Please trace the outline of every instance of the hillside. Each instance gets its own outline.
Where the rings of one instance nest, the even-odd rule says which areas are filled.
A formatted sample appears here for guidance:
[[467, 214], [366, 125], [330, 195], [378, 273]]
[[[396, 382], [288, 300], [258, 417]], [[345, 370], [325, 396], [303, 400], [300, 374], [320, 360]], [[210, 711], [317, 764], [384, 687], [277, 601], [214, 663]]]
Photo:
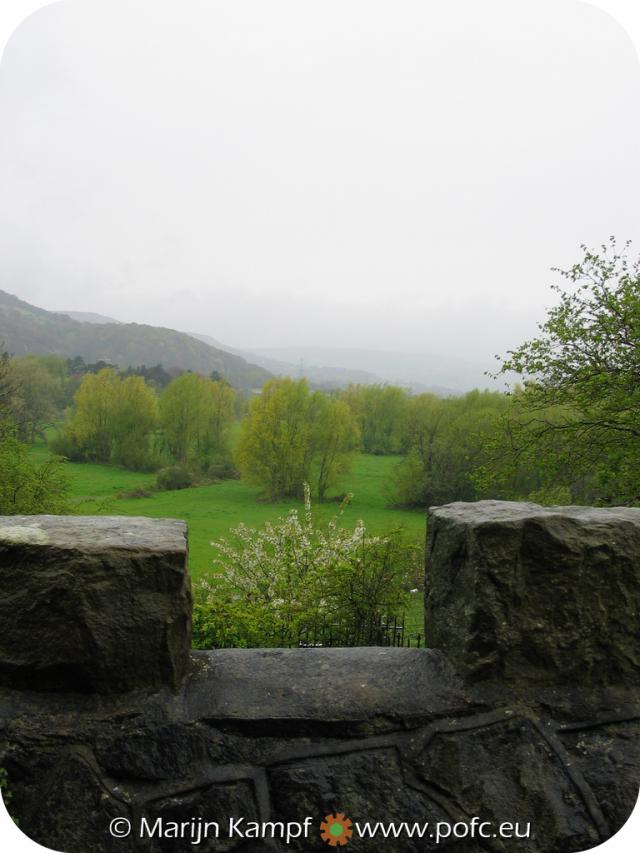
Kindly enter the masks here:
[[295, 362], [280, 360], [249, 351], [230, 347], [205, 334], [190, 333], [195, 338], [211, 345], [240, 356], [262, 367], [277, 376], [286, 376], [296, 379], [303, 375], [309, 382], [311, 387], [321, 389], [336, 389], [345, 388], [350, 384], [363, 384], [384, 383], [382, 379], [365, 370], [350, 369], [337, 366], [322, 366], [305, 363], [302, 359]]
[[120, 324], [121, 321], [94, 312], [76, 311], [68, 311], [56, 311], [55, 314], [63, 314], [77, 321], [99, 324]]
[[215, 370], [235, 387], [247, 389], [260, 387], [272, 375], [263, 368], [249, 363], [241, 357], [215, 348], [184, 333], [166, 328], [130, 323], [99, 323], [81, 322], [61, 313], [54, 313], [31, 305], [10, 294], [0, 290], [0, 345], [11, 354], [19, 356], [31, 353], [52, 353], [66, 357], [81, 356], [88, 362], [103, 360], [123, 368], [145, 364], [151, 366], [160, 363], [167, 369], [174, 367], [209, 374]]

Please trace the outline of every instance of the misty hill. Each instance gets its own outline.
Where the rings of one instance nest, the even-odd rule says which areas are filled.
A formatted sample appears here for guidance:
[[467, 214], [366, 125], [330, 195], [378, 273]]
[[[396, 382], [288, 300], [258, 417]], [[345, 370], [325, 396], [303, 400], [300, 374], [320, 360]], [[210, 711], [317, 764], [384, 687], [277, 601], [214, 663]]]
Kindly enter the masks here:
[[275, 375], [295, 378], [306, 377], [313, 388], [335, 389], [345, 388], [350, 384], [370, 384], [385, 382], [381, 378], [365, 370], [356, 369], [339, 366], [323, 366], [307, 363], [303, 359], [296, 362], [281, 360], [255, 352], [234, 348], [226, 345], [207, 335], [195, 333], [191, 333], [193, 337], [206, 343], [242, 357], [262, 367]]
[[445, 357], [432, 353], [406, 353], [389, 351], [347, 348], [301, 347], [285, 347], [281, 348], [257, 348], [254, 356], [284, 361], [291, 363], [320, 364], [326, 369], [339, 367], [344, 370], [365, 371], [375, 376], [376, 380], [408, 387], [415, 393], [430, 392], [445, 396], [463, 393], [474, 388], [492, 387], [483, 372], [484, 365], [480, 366], [449, 356]]
[[167, 369], [174, 367], [196, 371], [207, 375], [215, 370], [237, 388], [259, 388], [271, 376], [265, 369], [249, 363], [239, 356], [213, 347], [186, 334], [171, 329], [140, 324], [111, 322], [81, 322], [65, 314], [51, 312], [31, 305], [10, 294], [0, 290], [0, 342], [3, 348], [15, 356], [31, 353], [54, 353], [65, 357], [82, 356], [88, 363], [103, 360], [123, 368], [145, 364], [151, 366], [160, 363]]
[[121, 321], [94, 312], [74, 311], [57, 311], [56, 314], [63, 314], [77, 321], [98, 324], [121, 324]]

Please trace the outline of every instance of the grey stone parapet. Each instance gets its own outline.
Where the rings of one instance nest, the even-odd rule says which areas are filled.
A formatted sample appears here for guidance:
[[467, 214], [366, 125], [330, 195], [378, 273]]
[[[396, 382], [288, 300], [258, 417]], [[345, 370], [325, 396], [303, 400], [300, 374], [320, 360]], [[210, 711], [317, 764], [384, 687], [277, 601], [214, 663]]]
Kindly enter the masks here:
[[[349, 848], [362, 853], [420, 853], [429, 849], [463, 853], [576, 853], [603, 843], [623, 826], [636, 802], [640, 780], [640, 712], [637, 621], [640, 580], [640, 510], [600, 510], [485, 502], [451, 505], [430, 511], [427, 559], [427, 637], [430, 648], [221, 649], [189, 652], [191, 604], [184, 523], [128, 518], [34, 517], [0, 519], [0, 761], [12, 794], [10, 808], [22, 831], [45, 847], [70, 853], [161, 853], [166, 850], [326, 851], [318, 826], [326, 815], [340, 810], [356, 824], [376, 821], [450, 827], [452, 833], [442, 844], [428, 837], [354, 837]], [[309, 818], [313, 824], [310, 836], [291, 845], [278, 839], [225, 838], [229, 818], [272, 827]], [[221, 837], [196, 843], [189, 837], [141, 835], [142, 823], [189, 827], [203, 820], [221, 821]], [[494, 828], [507, 820], [531, 827], [529, 837], [507, 840], [465, 835], [476, 816]], [[114, 820], [132, 833], [113, 837]]]
[[183, 521], [122, 517], [40, 516], [16, 517], [0, 517], [0, 684], [44, 690], [67, 690], [109, 693], [144, 687], [168, 686], [175, 690], [189, 669], [191, 639], [191, 594], [187, 563], [186, 525]]
[[425, 636], [427, 645], [443, 650], [454, 665], [471, 680], [501, 679], [504, 683], [591, 686], [640, 684], [640, 508], [544, 507], [531, 503], [484, 501], [473, 503], [454, 503], [429, 510], [426, 568]]

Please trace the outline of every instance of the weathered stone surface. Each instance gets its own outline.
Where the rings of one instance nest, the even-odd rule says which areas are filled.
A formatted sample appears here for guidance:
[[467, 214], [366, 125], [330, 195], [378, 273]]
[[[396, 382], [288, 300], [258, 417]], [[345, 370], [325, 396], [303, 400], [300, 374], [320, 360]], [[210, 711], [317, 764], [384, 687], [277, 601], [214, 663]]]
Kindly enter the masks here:
[[[269, 777], [274, 796], [274, 809], [280, 820], [297, 821], [301, 815], [317, 815], [321, 818], [337, 810], [359, 822], [374, 825], [378, 822], [434, 823], [450, 819], [446, 811], [426, 794], [406, 784], [402, 763], [396, 747], [385, 747], [288, 763], [273, 769]], [[356, 838], [350, 842], [350, 849], [396, 853], [399, 849], [408, 853], [440, 849], [451, 850], [456, 840], [436, 845], [435, 839], [406, 837], [386, 839], [381, 836], [370, 838], [359, 838], [356, 832]], [[326, 850], [326, 845], [316, 832], [305, 846], [305, 850]]]
[[388, 719], [429, 718], [465, 706], [460, 683], [447, 660], [440, 652], [423, 649], [370, 647], [366, 648], [304, 649], [231, 649], [194, 653], [194, 665], [186, 687], [186, 701], [189, 714], [195, 719], [228, 720], [253, 722], [270, 720], [273, 728], [292, 720], [309, 721], [327, 725], [334, 721], [372, 721]]
[[[552, 719], [548, 695], [542, 708], [505, 689], [492, 709], [478, 709], [477, 684], [461, 693], [456, 682], [445, 703], [423, 697], [423, 714], [403, 694], [412, 692], [410, 673], [432, 658], [431, 653], [398, 649], [381, 665], [380, 648], [363, 649], [346, 665], [346, 650], [291, 650], [267, 667], [261, 650], [216, 651], [194, 654], [193, 674], [174, 695], [166, 688], [156, 693], [99, 694], [41, 693], [0, 688], [0, 765], [7, 769], [13, 794], [12, 808], [23, 830], [40, 843], [69, 853], [172, 850], [173, 839], [136, 837], [141, 817], [171, 821], [249, 819], [295, 821], [341, 809], [355, 822], [468, 822], [476, 813], [486, 820], [532, 821], [533, 840], [487, 844], [478, 838], [448, 839], [435, 846], [433, 838], [354, 839], [348, 848], [371, 853], [439, 849], [455, 853], [520, 850], [526, 853], [572, 853], [606, 840], [624, 824], [634, 804], [640, 778], [637, 753], [640, 706], [627, 703], [618, 720], [597, 718], [602, 697], [587, 689], [573, 704], [585, 717], [572, 723]], [[347, 693], [335, 707], [291, 693], [274, 693], [260, 709], [260, 695], [276, 672], [292, 684], [303, 685], [316, 652], [345, 678], [335, 686]], [[219, 687], [230, 688], [233, 672], [262, 674], [253, 691], [245, 680], [236, 687], [246, 691], [247, 701], [215, 699], [215, 677], [204, 691], [202, 657], [206, 657], [210, 671], [225, 674]], [[297, 848], [239, 839], [226, 843], [215, 846], [209, 841], [197, 849], [280, 850]], [[125, 841], [108, 836], [108, 821], [121, 815], [133, 821], [134, 833]], [[349, 679], [378, 685], [370, 698], [348, 706]], [[314, 824], [312, 835], [300, 849], [324, 849]], [[413, 679], [417, 695], [428, 692], [429, 679]], [[393, 681], [392, 669], [406, 674]]]
[[640, 610], [640, 508], [543, 507], [529, 503], [486, 501], [475, 503], [455, 503], [431, 510], [428, 523], [426, 587], [426, 645], [443, 650], [454, 664], [470, 679], [500, 678], [509, 683], [529, 683], [597, 685], [617, 684], [638, 685], [640, 681], [640, 632], [637, 627]]
[[[584, 777], [610, 828], [622, 827], [635, 806], [640, 785], [640, 718], [634, 721], [602, 723], [598, 726], [570, 726], [561, 728], [559, 735], [574, 767]], [[628, 784], [627, 780], [637, 780], [637, 786]]]
[[186, 527], [183, 522], [142, 518], [36, 516], [38, 517], [0, 517], [0, 683], [45, 690], [58, 689], [105, 692], [165, 684], [176, 687], [188, 669], [191, 631], [191, 595], [186, 563]]
[[[218, 650], [192, 653], [188, 674], [178, 685], [162, 677], [154, 690], [147, 680], [149, 632], [133, 622], [139, 646], [126, 659], [136, 689], [79, 692], [37, 690], [33, 662], [25, 686], [14, 677], [0, 687], [0, 766], [7, 769], [14, 813], [23, 831], [42, 845], [70, 853], [153, 853], [181, 849], [254, 851], [327, 850], [317, 827], [327, 812], [342, 811], [357, 824], [457, 825], [463, 832], [474, 816], [493, 822], [532, 822], [530, 839], [451, 835], [438, 844], [432, 834], [365, 837], [355, 834], [347, 849], [359, 853], [393, 853], [441, 849], [451, 853], [576, 853], [608, 839], [627, 821], [640, 785], [640, 699], [626, 610], [602, 612], [607, 592], [596, 570], [600, 565], [615, 603], [626, 592], [626, 606], [635, 606], [636, 565], [630, 557], [637, 530], [635, 514], [619, 513], [620, 529], [562, 510], [541, 511], [553, 517], [530, 521], [531, 508], [479, 504], [477, 527], [467, 510], [432, 526], [431, 550], [450, 556], [429, 566], [442, 576], [429, 582], [442, 593], [442, 612], [431, 601], [432, 619], [448, 619], [452, 645], [443, 632], [441, 645], [470, 678], [463, 680], [441, 650], [389, 649]], [[32, 542], [13, 574], [53, 580], [68, 590], [82, 617], [96, 604], [104, 626], [120, 631], [129, 600], [122, 596], [121, 579], [131, 600], [165, 602], [175, 596], [178, 614], [185, 607], [184, 554], [176, 544], [183, 532], [158, 537], [153, 524], [123, 544], [118, 522], [100, 542], [69, 545], [65, 531], [53, 523], [49, 540], [40, 519], [12, 520], [17, 529], [4, 538]], [[287, 846], [277, 839], [224, 838], [229, 818], [263, 821], [301, 821], [314, 817], [310, 838]], [[219, 820], [223, 836], [193, 844], [189, 836], [140, 836], [141, 818], [176, 825]], [[575, 656], [586, 655], [588, 678], [563, 646], [547, 648], [530, 622], [537, 612], [550, 633], [556, 619], [571, 635]], [[48, 610], [39, 598], [35, 612], [59, 631], [62, 614], [74, 626], [72, 606]], [[85, 673], [103, 646], [78, 646], [85, 634], [78, 630], [68, 648], [89, 649], [81, 661]], [[476, 598], [482, 612], [505, 614], [493, 634], [475, 615]], [[592, 674], [599, 654], [618, 667], [610, 681]], [[131, 820], [131, 836], [115, 839], [108, 831], [114, 817]], [[465, 628], [483, 641], [469, 650], [461, 633]], [[569, 595], [582, 573], [590, 594]], [[82, 598], [78, 577], [89, 580], [90, 599]], [[557, 592], [548, 613], [544, 611], [548, 585]], [[5, 543], [0, 565], [19, 592], [7, 564]], [[545, 672], [545, 667], [567, 666], [565, 673]], [[119, 609], [103, 606], [113, 596]]]
[[527, 853], [555, 853], [560, 850], [585, 850], [596, 845], [607, 828], [598, 807], [591, 813], [585, 800], [582, 777], [574, 778], [566, 763], [536, 725], [526, 718], [514, 717], [491, 725], [481, 719], [467, 721], [435, 733], [420, 757], [421, 776], [429, 783], [439, 789], [455, 792], [458, 805], [464, 814], [480, 816], [496, 826], [507, 820], [518, 823], [517, 849]]

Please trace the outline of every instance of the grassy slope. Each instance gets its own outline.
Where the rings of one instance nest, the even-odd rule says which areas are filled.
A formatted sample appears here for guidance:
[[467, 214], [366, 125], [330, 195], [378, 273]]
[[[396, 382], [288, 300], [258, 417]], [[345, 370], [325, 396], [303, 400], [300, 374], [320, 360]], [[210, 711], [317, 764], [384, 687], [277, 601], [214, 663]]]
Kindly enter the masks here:
[[[68, 463], [67, 468], [72, 484], [72, 493], [80, 502], [79, 511], [83, 513], [178, 518], [188, 522], [191, 576], [196, 578], [211, 567], [215, 552], [210, 543], [226, 536], [241, 521], [249, 526], [256, 527], [287, 513], [290, 508], [301, 507], [301, 502], [289, 501], [270, 504], [259, 501], [259, 488], [236, 480], [232, 480], [201, 487], [169, 492], [159, 492], [143, 498], [117, 498], [118, 492], [148, 486], [156, 480], [153, 474], [144, 474], [110, 466], [81, 463]], [[363, 454], [358, 457], [353, 473], [345, 481], [343, 488], [353, 493], [353, 499], [343, 516], [343, 524], [351, 528], [362, 517], [370, 533], [381, 533], [402, 526], [411, 536], [422, 537], [426, 527], [423, 512], [390, 509], [385, 506], [385, 491], [398, 457], [371, 457]], [[339, 511], [337, 502], [315, 506], [318, 517], [328, 519]], [[416, 596], [415, 606], [411, 608], [411, 622], [415, 630], [420, 630], [421, 604]], [[38, 445], [32, 449], [34, 456], [44, 459], [48, 453], [44, 445]]]

